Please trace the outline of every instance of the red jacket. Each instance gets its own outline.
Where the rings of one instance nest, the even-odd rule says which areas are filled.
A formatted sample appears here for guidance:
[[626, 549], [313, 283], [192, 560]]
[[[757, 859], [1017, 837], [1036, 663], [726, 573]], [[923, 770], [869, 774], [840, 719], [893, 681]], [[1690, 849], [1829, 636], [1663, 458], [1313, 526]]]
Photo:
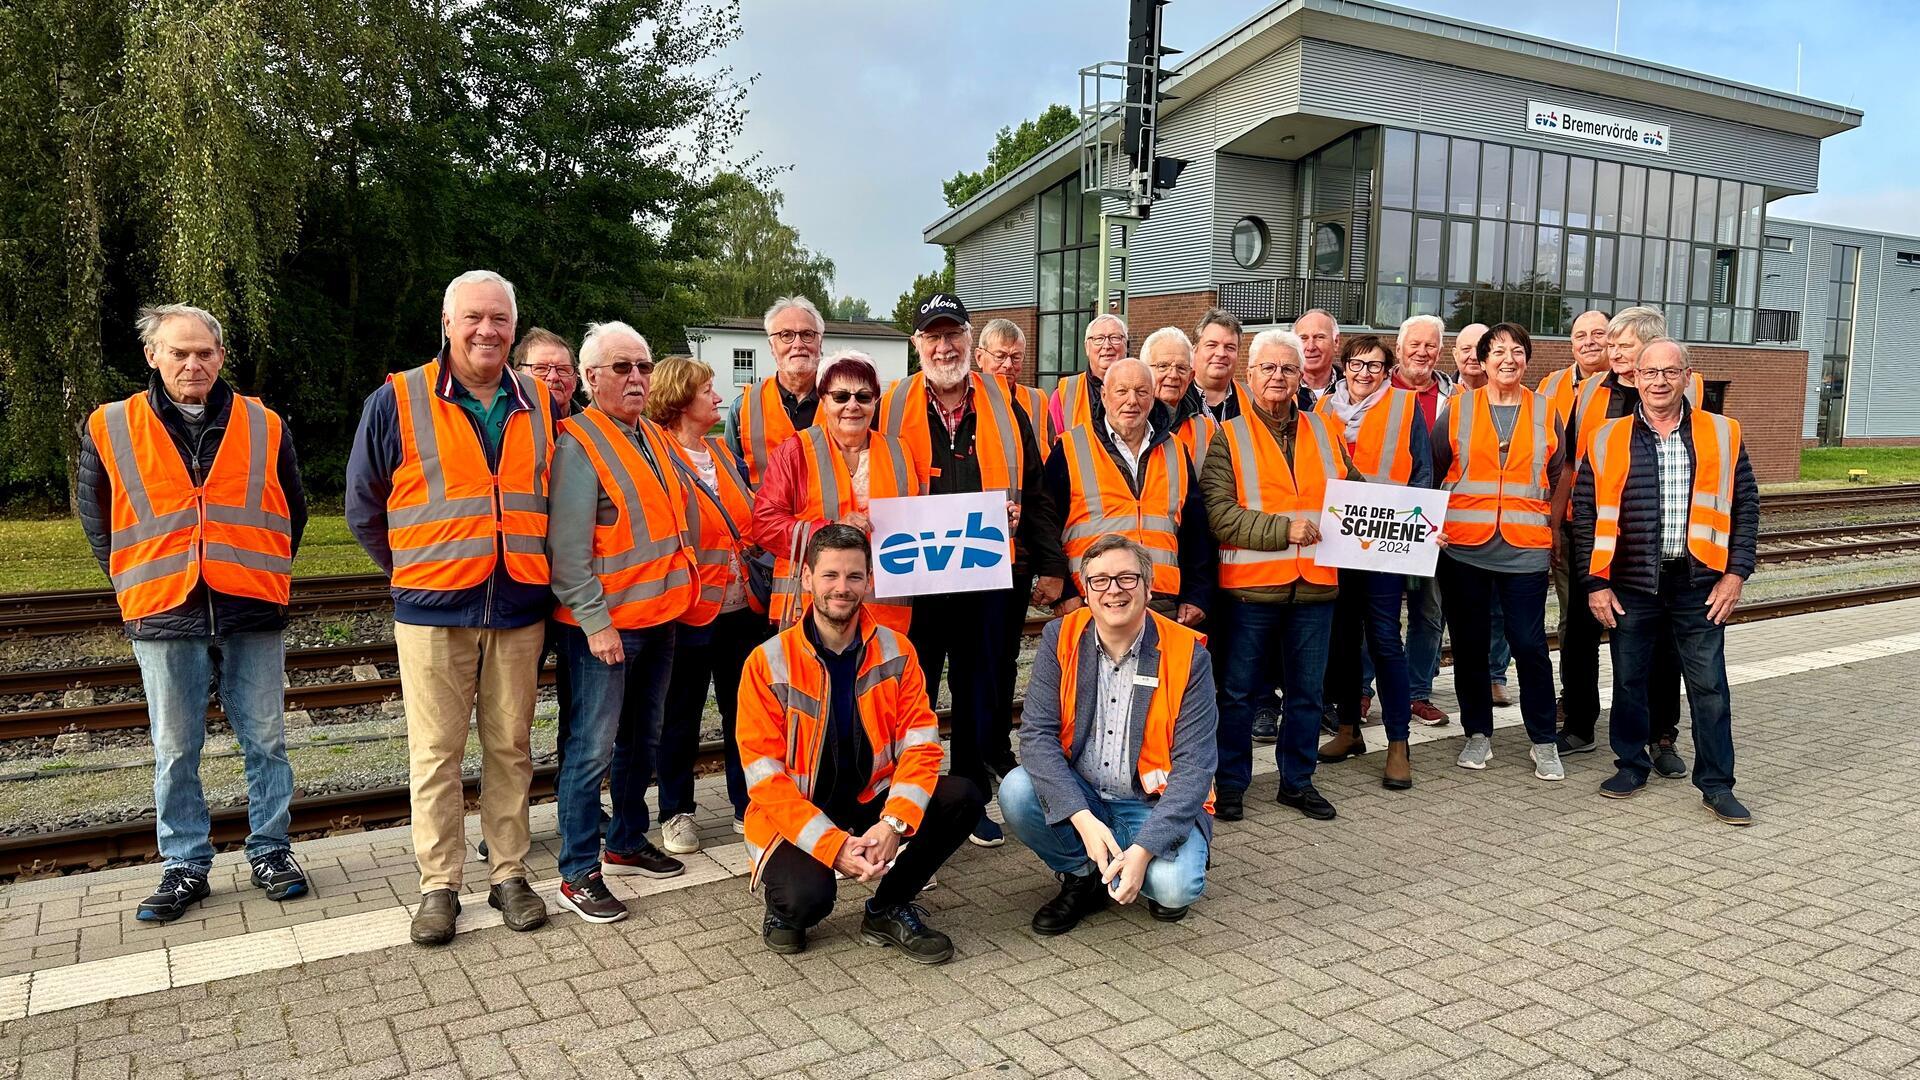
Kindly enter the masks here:
[[[807, 502], [805, 489], [807, 484], [805, 457], [799, 439], [787, 439], [773, 450], [759, 489], [755, 492], [750, 531], [752, 540], [768, 552], [789, 551], [796, 526], [800, 524], [793, 514]], [[823, 520], [806, 521], [812, 531], [831, 523]]]

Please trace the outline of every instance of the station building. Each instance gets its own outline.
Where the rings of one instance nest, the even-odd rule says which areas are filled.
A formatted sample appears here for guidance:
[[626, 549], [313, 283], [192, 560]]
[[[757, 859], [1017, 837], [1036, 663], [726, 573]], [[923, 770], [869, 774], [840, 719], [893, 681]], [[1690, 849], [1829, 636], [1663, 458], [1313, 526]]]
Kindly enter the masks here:
[[[1920, 272], [1917, 242], [1768, 218], [1770, 202], [1818, 188], [1821, 140], [1861, 125], [1858, 109], [1366, 0], [1282, 0], [1184, 59], [1165, 84], [1157, 153], [1188, 161], [1184, 173], [1127, 242], [1127, 317], [1135, 346], [1158, 326], [1191, 327], [1214, 304], [1238, 314], [1250, 331], [1288, 323], [1309, 307], [1332, 311], [1347, 330], [1396, 328], [1409, 313], [1439, 314], [1452, 327], [1515, 320], [1536, 336], [1531, 379], [1569, 363], [1568, 325], [1581, 310], [1659, 305], [1707, 378], [1727, 381], [1725, 411], [1741, 420], [1761, 480], [1794, 479], [1801, 445], [1840, 425], [1833, 440], [1920, 439], [1920, 341]], [[1066, 138], [927, 227], [923, 239], [953, 248], [956, 290], [976, 318], [1009, 317], [1029, 333], [1028, 380], [1044, 387], [1083, 367], [1082, 330], [1094, 315], [1100, 235], [1099, 199], [1082, 196], [1078, 139]], [[1908, 372], [1875, 399], [1861, 364]], [[1871, 314], [1882, 301], [1899, 310], [1900, 332]]]

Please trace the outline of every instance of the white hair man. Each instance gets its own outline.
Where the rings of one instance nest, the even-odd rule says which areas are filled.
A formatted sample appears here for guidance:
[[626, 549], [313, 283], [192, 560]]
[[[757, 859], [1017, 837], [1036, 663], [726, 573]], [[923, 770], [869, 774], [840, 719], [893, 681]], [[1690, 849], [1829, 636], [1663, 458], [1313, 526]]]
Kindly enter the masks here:
[[285, 745], [283, 709], [284, 632], [293, 558], [308, 515], [294, 448], [285, 423], [256, 398], [236, 394], [218, 377], [226, 357], [220, 322], [201, 307], [173, 304], [142, 308], [137, 325], [151, 373], [145, 390], [95, 409], [80, 432], [76, 506], [93, 555], [109, 579], [146, 689], [152, 736], [158, 847], [164, 862], [160, 886], [137, 907], [136, 920], [151, 924], [172, 922], [207, 895], [214, 856], [200, 772], [210, 685], [217, 677], [220, 701], [244, 755], [250, 831], [244, 846], [253, 884], [277, 902], [305, 894], [310, 886], [288, 847], [289, 812], [294, 780]]
[[1284, 711], [1277, 735], [1276, 754], [1281, 771], [1278, 801], [1320, 821], [1334, 818], [1336, 810], [1312, 785], [1324, 698], [1323, 685], [1338, 577], [1335, 569], [1314, 562], [1320, 505], [1328, 479], [1360, 479], [1348, 461], [1343, 437], [1323, 417], [1298, 409], [1303, 341], [1291, 332], [1270, 329], [1255, 336], [1249, 351], [1247, 408], [1213, 439], [1199, 479], [1211, 527], [1219, 545], [1219, 587], [1227, 593], [1220, 603], [1233, 630], [1225, 652], [1221, 685], [1217, 815], [1226, 821], [1240, 818], [1251, 779], [1253, 722], [1256, 709], [1271, 698], [1277, 681], [1284, 689]]
[[1053, 397], [1050, 410], [1054, 431], [1060, 433], [1080, 425], [1097, 423], [1100, 419], [1100, 386], [1110, 365], [1127, 354], [1129, 331], [1124, 320], [1111, 312], [1094, 317], [1087, 327], [1084, 342], [1087, 370], [1070, 375], [1060, 380]]
[[1293, 323], [1293, 333], [1300, 340], [1302, 376], [1296, 404], [1303, 411], [1312, 411], [1319, 400], [1331, 393], [1341, 374], [1335, 370], [1335, 362], [1340, 350], [1340, 335], [1337, 322], [1328, 311], [1316, 308], [1303, 313]]
[[[879, 427], [930, 467], [930, 494], [1005, 492], [1014, 557], [1023, 557], [1037, 576], [1032, 596], [1058, 595], [1066, 569], [1058, 520], [1043, 491], [1041, 451], [1028, 416], [1014, 404], [1000, 380], [972, 371], [973, 335], [965, 304], [949, 293], [933, 293], [915, 306], [913, 343], [920, 360], [920, 371], [893, 384], [883, 396]], [[951, 693], [952, 774], [972, 780], [985, 794], [992, 774], [1003, 776], [1013, 767], [1010, 717], [1004, 709], [1013, 689], [1001, 684], [1020, 639], [1007, 633], [1015, 621], [1005, 608], [1030, 599], [1011, 589], [916, 596], [909, 636], [917, 651], [929, 695], [935, 694], [944, 667]], [[995, 847], [1005, 842], [1000, 825], [983, 814], [971, 837], [976, 844]]]
[[482, 269], [453, 278], [443, 298], [441, 352], [426, 364], [395, 375], [368, 396], [347, 467], [346, 518], [357, 540], [392, 580], [397, 652], [407, 717], [413, 839], [423, 898], [412, 923], [412, 940], [429, 945], [452, 941], [464, 861], [462, 762], [470, 725], [477, 715], [482, 752], [481, 822], [490, 857], [490, 900], [513, 930], [532, 930], [547, 921], [544, 904], [528, 885], [528, 791], [532, 773], [530, 731], [551, 596], [546, 544], [549, 465], [553, 450], [550, 394], [531, 378], [507, 368], [518, 317], [513, 288], [502, 276]]
[[815, 303], [801, 295], [776, 298], [763, 317], [763, 326], [776, 363], [776, 375], [752, 384], [737, 397], [727, 417], [726, 434], [746, 468], [749, 485], [758, 489], [773, 451], [795, 433], [814, 425], [819, 405], [816, 383], [826, 323]]

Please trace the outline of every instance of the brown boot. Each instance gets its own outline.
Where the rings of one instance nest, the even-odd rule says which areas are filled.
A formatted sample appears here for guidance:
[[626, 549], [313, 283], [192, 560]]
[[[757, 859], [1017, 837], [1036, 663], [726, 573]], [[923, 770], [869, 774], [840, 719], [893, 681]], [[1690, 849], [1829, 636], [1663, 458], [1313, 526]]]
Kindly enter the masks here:
[[1365, 742], [1358, 725], [1343, 725], [1334, 737], [1319, 747], [1318, 754], [1318, 762], [1325, 763], [1341, 761], [1350, 757], [1359, 756], [1365, 752]]
[[1413, 786], [1410, 762], [1408, 743], [1403, 740], [1389, 742], [1388, 753], [1382, 776], [1383, 787], [1392, 790], [1407, 790]]

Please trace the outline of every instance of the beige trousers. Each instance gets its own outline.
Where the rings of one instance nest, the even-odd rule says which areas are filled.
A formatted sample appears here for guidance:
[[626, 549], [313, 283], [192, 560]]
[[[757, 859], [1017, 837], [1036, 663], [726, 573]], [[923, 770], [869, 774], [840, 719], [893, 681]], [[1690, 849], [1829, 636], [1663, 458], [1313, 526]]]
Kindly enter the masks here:
[[470, 723], [477, 716], [482, 751], [481, 824], [489, 852], [492, 883], [527, 875], [529, 789], [532, 772], [530, 732], [545, 634], [545, 622], [510, 630], [394, 624], [407, 721], [413, 837], [423, 893], [441, 889], [460, 890], [465, 856], [463, 826], [465, 810], [462, 771]]

